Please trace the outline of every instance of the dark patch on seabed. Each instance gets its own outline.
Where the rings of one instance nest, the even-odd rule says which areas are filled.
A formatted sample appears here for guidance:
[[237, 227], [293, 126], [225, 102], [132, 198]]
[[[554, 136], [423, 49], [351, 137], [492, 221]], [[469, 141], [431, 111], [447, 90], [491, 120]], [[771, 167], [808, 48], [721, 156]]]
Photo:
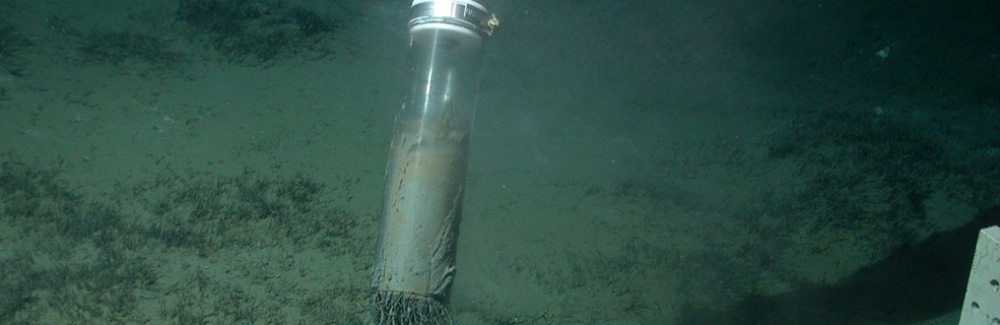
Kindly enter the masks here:
[[681, 318], [681, 324], [740, 324], [744, 325], [767, 324], [828, 324], [832, 325], [877, 323], [902, 324], [931, 319], [956, 311], [961, 307], [979, 231], [990, 226], [1000, 224], [1000, 205], [980, 211], [973, 222], [952, 231], [938, 233], [922, 241], [899, 248], [880, 261], [859, 270], [839, 283], [828, 285], [802, 285], [798, 290], [780, 295], [751, 295], [741, 298], [733, 307], [723, 311], [706, 308], [687, 307]]

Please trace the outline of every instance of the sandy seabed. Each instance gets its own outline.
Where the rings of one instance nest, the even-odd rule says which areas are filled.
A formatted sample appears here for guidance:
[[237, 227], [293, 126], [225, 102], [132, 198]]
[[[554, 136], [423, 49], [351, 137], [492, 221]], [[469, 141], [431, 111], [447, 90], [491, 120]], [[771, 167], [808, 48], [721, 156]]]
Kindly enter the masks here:
[[[813, 7], [770, 1], [719, 3], [565, 1], [537, 2], [514, 0], [492, 4], [503, 25], [486, 47], [458, 255], [458, 275], [448, 302], [457, 324], [789, 324], [956, 323], [976, 227], [996, 221], [1000, 199], [1000, 51], [989, 13], [1000, 9], [988, 2], [952, 7], [941, 1], [901, 8], [881, 3], [841, 3]], [[13, 324], [369, 324], [369, 280], [389, 142], [404, 83], [406, 1], [283, 1], [226, 0], [136, 1], [0, 0], [0, 265], [0, 323]]]

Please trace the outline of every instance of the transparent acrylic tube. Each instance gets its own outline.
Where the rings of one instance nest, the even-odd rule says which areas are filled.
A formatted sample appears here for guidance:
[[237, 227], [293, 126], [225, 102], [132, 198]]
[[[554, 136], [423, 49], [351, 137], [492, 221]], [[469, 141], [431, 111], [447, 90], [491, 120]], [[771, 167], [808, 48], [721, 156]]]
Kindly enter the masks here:
[[408, 62], [407, 93], [396, 119], [386, 176], [384, 199], [372, 276], [372, 286], [375, 291], [372, 306], [376, 324], [427, 324], [448, 323], [447, 298], [455, 272], [455, 251], [463, 199], [469, 149], [469, 139], [473, 123], [484, 34], [461, 24], [436, 20], [415, 24], [411, 20]]

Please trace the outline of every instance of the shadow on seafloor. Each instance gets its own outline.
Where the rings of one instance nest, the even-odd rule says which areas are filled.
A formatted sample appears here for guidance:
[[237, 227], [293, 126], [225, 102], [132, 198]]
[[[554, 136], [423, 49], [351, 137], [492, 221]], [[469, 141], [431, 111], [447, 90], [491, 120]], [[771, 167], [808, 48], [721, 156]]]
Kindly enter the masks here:
[[688, 306], [683, 311], [678, 323], [688, 325], [714, 324], [767, 325], [790, 324], [835, 325], [877, 323], [892, 324], [903, 324], [936, 318], [961, 309], [979, 231], [984, 228], [1000, 224], [1000, 207], [993, 207], [979, 212], [974, 221], [954, 230], [934, 234], [924, 240], [901, 247], [878, 262], [860, 269], [839, 283], [828, 285], [806, 284], [791, 292], [775, 295], [752, 295], [744, 297], [727, 310], [715, 310]]

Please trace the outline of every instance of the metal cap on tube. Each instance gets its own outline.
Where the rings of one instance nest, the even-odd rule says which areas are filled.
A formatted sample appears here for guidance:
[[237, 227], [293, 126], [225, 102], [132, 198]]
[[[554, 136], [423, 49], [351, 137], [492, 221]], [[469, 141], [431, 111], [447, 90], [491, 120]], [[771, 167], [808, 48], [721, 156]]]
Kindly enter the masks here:
[[411, 29], [415, 26], [423, 24], [434, 23], [445, 23], [463, 27], [481, 34], [485, 37], [492, 35], [494, 30], [499, 26], [499, 20], [482, 5], [476, 1], [454, 0], [443, 1], [439, 0], [414, 0], [412, 4], [409, 25]]

